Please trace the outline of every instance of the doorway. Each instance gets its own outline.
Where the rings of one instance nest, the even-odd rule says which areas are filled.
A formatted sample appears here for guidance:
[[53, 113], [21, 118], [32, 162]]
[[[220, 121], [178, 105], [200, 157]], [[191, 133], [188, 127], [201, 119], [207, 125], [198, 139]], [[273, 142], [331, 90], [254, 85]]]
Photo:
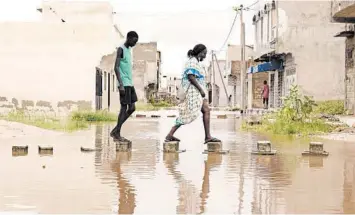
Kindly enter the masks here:
[[96, 83], [95, 98], [96, 110], [102, 110], [102, 79], [102, 71], [98, 68], [96, 68]]
[[108, 95], [108, 110], [110, 110], [110, 101], [111, 87], [111, 75], [108, 74], [107, 76], [108, 78], [108, 83], [107, 81], [108, 85], [107, 89]]
[[274, 108], [275, 106], [274, 107], [274, 102], [275, 86], [274, 88], [275, 84], [275, 74], [270, 74], [270, 77], [269, 90], [270, 88], [269, 93], [269, 108]]

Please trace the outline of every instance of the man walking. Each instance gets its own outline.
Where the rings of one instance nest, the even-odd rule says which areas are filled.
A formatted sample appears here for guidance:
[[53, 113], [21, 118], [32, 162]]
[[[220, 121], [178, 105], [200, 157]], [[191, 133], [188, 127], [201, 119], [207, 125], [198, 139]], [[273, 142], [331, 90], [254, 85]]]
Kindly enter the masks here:
[[131, 141], [121, 136], [121, 128], [123, 124], [130, 116], [135, 110], [135, 103], [138, 99], [133, 85], [132, 76], [132, 67], [131, 48], [135, 46], [138, 41], [138, 35], [135, 31], [131, 31], [127, 33], [127, 37], [125, 43], [117, 49], [117, 55], [114, 69], [116, 76], [118, 80], [120, 99], [120, 104], [121, 106], [116, 127], [111, 131], [110, 136], [116, 141], [120, 141], [129, 142]]
[[262, 94], [264, 109], [268, 109], [268, 105], [269, 93], [269, 85], [268, 87], [267, 82], [268, 81], [264, 80], [264, 85], [263, 89]]

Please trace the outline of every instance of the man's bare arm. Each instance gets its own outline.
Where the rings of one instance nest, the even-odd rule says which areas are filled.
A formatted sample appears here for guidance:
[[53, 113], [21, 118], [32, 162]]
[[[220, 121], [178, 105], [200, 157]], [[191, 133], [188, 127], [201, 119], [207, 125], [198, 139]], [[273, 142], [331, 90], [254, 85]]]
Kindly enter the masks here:
[[121, 47], [119, 47], [117, 51], [117, 53], [114, 69], [117, 79], [119, 83], [120, 87], [123, 86], [122, 80], [120, 74], [120, 69], [119, 71], [120, 64], [121, 58], [122, 60], [123, 51]]

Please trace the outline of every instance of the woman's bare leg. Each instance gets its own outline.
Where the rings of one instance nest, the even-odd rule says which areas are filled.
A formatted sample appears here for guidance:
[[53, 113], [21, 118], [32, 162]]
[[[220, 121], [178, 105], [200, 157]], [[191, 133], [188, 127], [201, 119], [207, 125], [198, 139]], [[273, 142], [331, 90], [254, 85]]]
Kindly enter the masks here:
[[203, 103], [201, 111], [203, 115], [203, 122], [205, 133], [205, 140], [209, 139], [211, 138], [210, 129], [210, 108], [209, 108], [207, 100], [204, 100]]
[[174, 126], [173, 126], [168, 134], [165, 139], [169, 141], [180, 141], [178, 138], [174, 137], [174, 134], [178, 129], [181, 125], [176, 125]]
[[204, 100], [203, 103], [201, 110], [201, 111], [203, 115], [203, 121], [205, 133], [205, 143], [210, 142], [220, 142], [220, 140], [211, 136], [210, 129], [210, 109], [208, 105], [208, 101], [206, 100]]

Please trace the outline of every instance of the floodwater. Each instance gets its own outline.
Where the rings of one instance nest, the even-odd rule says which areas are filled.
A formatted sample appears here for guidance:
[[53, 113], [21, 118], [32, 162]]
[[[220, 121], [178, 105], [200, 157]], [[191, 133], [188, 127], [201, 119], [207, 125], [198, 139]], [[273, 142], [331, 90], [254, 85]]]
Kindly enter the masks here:
[[[129, 153], [116, 153], [115, 144], [108, 136], [112, 125], [93, 126], [90, 130], [57, 136], [45, 136], [41, 138], [17, 138], [0, 142], [0, 211], [51, 213], [103, 213], [126, 214], [149, 213], [153, 214], [210, 213], [222, 214], [241, 213], [355, 213], [355, 143], [324, 141], [325, 150], [330, 152], [330, 157], [302, 157], [300, 153], [308, 147], [308, 141], [304, 140], [272, 139], [274, 148], [278, 150], [278, 154], [274, 156], [253, 156], [249, 153], [256, 145], [256, 141], [267, 137], [239, 131], [240, 123], [239, 119], [212, 119], [212, 133], [224, 141], [224, 148], [231, 150], [229, 155], [204, 155], [202, 119], [180, 129], [176, 136], [182, 139], [180, 148], [188, 151], [180, 154], [162, 154], [162, 140], [175, 119], [129, 119], [123, 129], [125, 136], [133, 141], [133, 151]], [[27, 156], [12, 157], [11, 146], [16, 144], [28, 144], [30, 148]], [[38, 144], [54, 145], [54, 156], [38, 156]], [[79, 150], [81, 146], [102, 148], [102, 151], [83, 153]]]

